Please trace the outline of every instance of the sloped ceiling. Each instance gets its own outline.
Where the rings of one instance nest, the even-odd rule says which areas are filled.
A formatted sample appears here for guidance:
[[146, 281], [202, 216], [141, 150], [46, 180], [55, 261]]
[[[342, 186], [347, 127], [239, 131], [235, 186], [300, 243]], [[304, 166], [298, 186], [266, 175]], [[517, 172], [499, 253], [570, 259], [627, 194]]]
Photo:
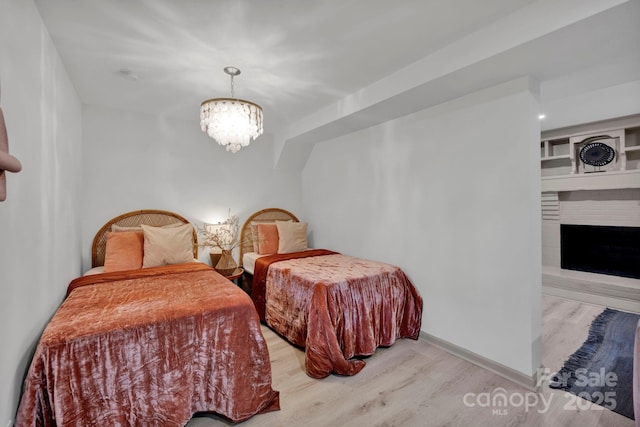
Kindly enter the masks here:
[[[199, 128], [199, 105], [205, 98], [229, 96], [229, 77], [222, 71], [225, 66], [234, 65], [243, 71], [236, 81], [236, 95], [264, 106], [266, 132], [276, 140], [275, 164], [280, 167], [302, 169], [313, 143], [403, 115], [507, 80], [528, 75], [542, 82], [558, 82], [580, 73], [589, 85], [604, 87], [640, 78], [640, 0], [405, 0], [393, 3], [387, 0], [345, 0], [323, 1], [278, 0], [251, 1], [246, 0], [36, 0], [37, 6], [83, 103], [192, 121]], [[587, 69], [599, 70], [607, 63], [610, 71], [596, 78], [584, 78]], [[564, 84], [549, 84], [543, 96], [553, 98], [554, 92], [567, 90]], [[583, 85], [575, 90], [588, 90]]]

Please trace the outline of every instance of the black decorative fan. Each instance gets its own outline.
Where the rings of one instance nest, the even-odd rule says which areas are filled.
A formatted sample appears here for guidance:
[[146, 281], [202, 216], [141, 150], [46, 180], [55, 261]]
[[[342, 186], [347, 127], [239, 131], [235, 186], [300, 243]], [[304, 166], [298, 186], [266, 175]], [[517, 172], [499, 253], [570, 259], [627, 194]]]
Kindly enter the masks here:
[[612, 162], [615, 156], [615, 152], [613, 148], [601, 142], [593, 142], [587, 144], [580, 149], [579, 156], [583, 163], [593, 166], [597, 166], [598, 167], [606, 165]]

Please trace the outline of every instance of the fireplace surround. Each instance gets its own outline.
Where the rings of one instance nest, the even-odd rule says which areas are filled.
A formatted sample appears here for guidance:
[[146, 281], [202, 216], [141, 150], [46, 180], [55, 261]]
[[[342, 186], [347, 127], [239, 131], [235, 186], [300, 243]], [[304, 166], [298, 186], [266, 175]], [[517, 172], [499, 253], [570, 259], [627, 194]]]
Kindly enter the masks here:
[[[640, 313], [640, 260], [638, 256], [640, 241], [640, 176], [640, 114], [583, 124], [560, 129], [544, 131], [541, 136], [542, 284], [544, 294], [574, 299], [627, 311]], [[593, 168], [581, 168], [583, 161], [579, 156], [581, 149], [594, 136], [610, 136], [615, 159], [594, 173]], [[601, 239], [618, 239], [618, 243], [612, 243]], [[567, 239], [576, 240], [567, 246]]]
[[560, 224], [560, 242], [561, 268], [565, 269], [640, 279], [640, 227], [583, 225], [577, 224]]

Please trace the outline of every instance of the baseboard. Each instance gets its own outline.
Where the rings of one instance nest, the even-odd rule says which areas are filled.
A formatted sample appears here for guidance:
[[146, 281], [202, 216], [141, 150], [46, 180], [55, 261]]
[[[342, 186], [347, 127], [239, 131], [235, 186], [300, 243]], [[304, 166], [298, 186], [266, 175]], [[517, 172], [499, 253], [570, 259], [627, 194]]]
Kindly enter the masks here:
[[539, 387], [539, 381], [538, 376], [542, 369], [538, 369], [534, 375], [529, 376], [506, 366], [439, 338], [438, 338], [421, 330], [419, 338], [455, 356], [488, 370], [509, 380], [520, 386], [532, 391], [536, 391]]

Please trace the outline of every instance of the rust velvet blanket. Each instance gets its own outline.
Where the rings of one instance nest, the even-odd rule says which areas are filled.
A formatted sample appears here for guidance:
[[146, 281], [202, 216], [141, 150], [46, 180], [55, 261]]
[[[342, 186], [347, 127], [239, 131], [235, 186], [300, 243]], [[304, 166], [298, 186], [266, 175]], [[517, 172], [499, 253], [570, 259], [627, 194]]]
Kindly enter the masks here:
[[356, 357], [371, 355], [378, 346], [390, 346], [400, 337], [417, 338], [420, 330], [423, 302], [415, 287], [400, 268], [388, 264], [346, 256], [328, 251], [309, 257], [295, 254], [287, 261], [286, 256], [278, 255], [258, 258], [255, 265], [253, 286], [261, 289], [260, 277], [264, 277], [264, 319], [269, 326], [294, 344], [305, 347], [305, 366], [307, 374], [314, 378], [322, 378], [334, 373], [345, 375], [354, 375], [364, 367], [365, 362]]
[[268, 350], [260, 329], [259, 320], [250, 298], [241, 290], [204, 264], [190, 263], [181, 265], [145, 269], [121, 273], [110, 273], [80, 278], [70, 284], [68, 295], [43, 332], [28, 372], [16, 422], [16, 426], [98, 426], [117, 425], [184, 426], [196, 412], [215, 412], [237, 422], [259, 413], [279, 409], [279, 394], [271, 388], [271, 370]]

